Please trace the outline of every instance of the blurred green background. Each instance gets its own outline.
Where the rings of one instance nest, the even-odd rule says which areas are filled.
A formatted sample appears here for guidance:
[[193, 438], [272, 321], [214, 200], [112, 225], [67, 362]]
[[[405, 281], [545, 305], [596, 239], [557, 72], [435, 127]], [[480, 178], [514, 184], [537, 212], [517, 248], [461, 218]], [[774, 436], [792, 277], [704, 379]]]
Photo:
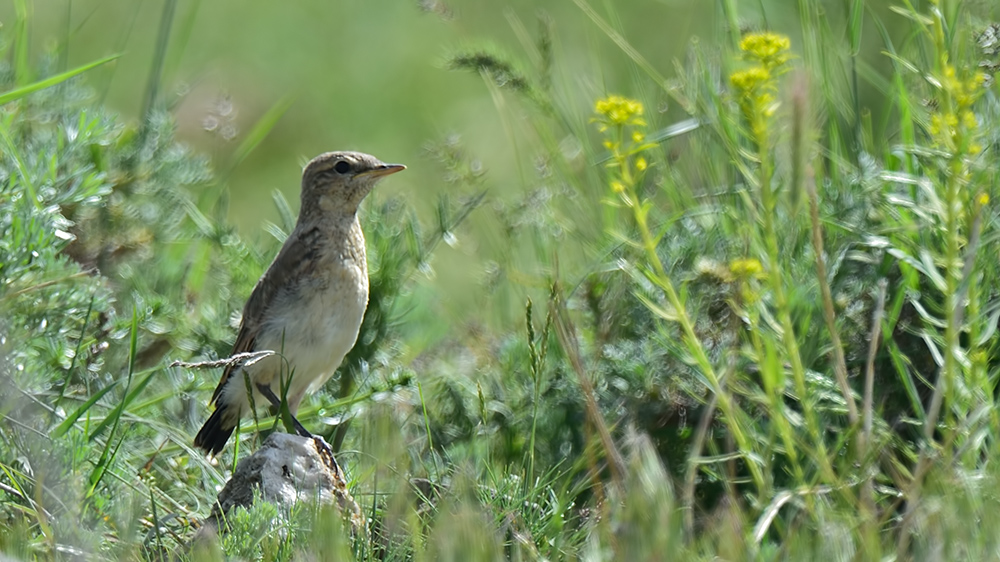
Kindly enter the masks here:
[[[554, 93], [577, 111], [582, 124], [590, 117], [593, 100], [612, 92], [645, 99], [652, 127], [663, 127], [686, 117], [591, 20], [574, 0], [516, 1], [293, 1], [179, 0], [175, 5], [161, 88], [162, 100], [175, 109], [179, 139], [211, 155], [220, 170], [254, 123], [271, 108], [287, 100], [291, 105], [262, 143], [229, 177], [229, 217], [249, 239], [267, 240], [263, 222], [278, 217], [270, 193], [278, 188], [297, 209], [300, 166], [320, 152], [345, 148], [370, 152], [385, 160], [407, 164], [409, 170], [379, 186], [379, 197], [402, 196], [424, 217], [432, 217], [439, 195], [470, 196], [474, 190], [445, 182], [443, 169], [426, 147], [458, 138], [465, 158], [485, 172], [480, 188], [488, 189], [488, 199], [458, 231], [453, 246], [439, 250], [410, 303], [411, 315], [433, 321], [415, 323], [417, 342], [431, 343], [456, 324], [518, 322], [524, 295], [504, 294], [498, 303], [484, 286], [496, 267], [545, 268], [552, 248], [529, 248], [527, 262], [517, 266], [519, 247], [501, 234], [498, 206], [512, 205], [536, 189], [548, 189], [536, 170], [524, 169], [532, 154], [530, 125], [520, 118], [519, 98], [488, 87], [473, 73], [448, 70], [447, 57], [463, 49], [484, 48], [503, 53], [531, 76], [540, 17], [552, 23], [555, 62]], [[28, 4], [34, 53], [50, 52], [62, 67], [70, 68], [113, 53], [124, 54], [117, 62], [89, 73], [88, 81], [114, 110], [133, 123], [140, 115], [165, 2], [145, 0], [39, 0]], [[690, 41], [720, 41], [720, 2], [681, 0], [607, 2], [591, 4], [664, 76], [672, 77], [674, 61], [683, 58]], [[798, 26], [794, 1], [741, 2], [741, 26], [774, 28], [793, 35]], [[563, 268], [589, 252], [578, 239], [567, 239], [558, 247]], [[0, 21], [12, 22], [16, 3], [1, 3]], [[508, 280], [529, 279], [538, 271], [506, 271]], [[885, 63], [872, 44], [871, 68]], [[647, 92], [629, 91], [636, 82], [650, 84]]]
[[[510, 22], [515, 17], [533, 34], [538, 13], [547, 13], [557, 25], [559, 57], [576, 72], [574, 87], [584, 87], [587, 99], [613, 89], [633, 72], [630, 64], [571, 1], [517, 2], [454, 1], [447, 4], [411, 1], [219, 1], [205, 2], [182, 0], [177, 3], [162, 91], [176, 97], [180, 139], [206, 151], [219, 152], [226, 140], [203, 130], [204, 121], [224, 95], [230, 97], [235, 113], [236, 141], [265, 111], [286, 95], [294, 98], [291, 108], [249, 161], [243, 163], [232, 178], [232, 217], [249, 233], [262, 217], [272, 217], [269, 190], [279, 188], [295, 199], [301, 163], [322, 151], [345, 148], [362, 150], [409, 165], [409, 173], [384, 184], [384, 193], [403, 193], [418, 205], [442, 189], [439, 172], [428, 165], [422, 146], [447, 135], [459, 134], [494, 177], [492, 184], [509, 187], [514, 150], [489, 93], [475, 77], [446, 70], [445, 58], [455, 50], [489, 41], [516, 54], [523, 51]], [[123, 0], [35, 1], [33, 38], [59, 50], [69, 28], [69, 67], [113, 53], [125, 53], [114, 66], [94, 72], [89, 81], [107, 86], [107, 103], [130, 119], [139, 114], [164, 2]], [[711, 28], [714, 2], [619, 2], [614, 8], [628, 37], [665, 72], [691, 36]], [[8, 4], [0, 18], [12, 21], [12, 7]], [[607, 61], [622, 63], [597, 69], [597, 61]]]
[[[996, 403], [996, 262], [983, 255], [982, 282], [966, 283], [970, 352], [965, 354], [960, 314], [935, 318], [958, 294], [961, 243], [979, 236], [979, 226], [955, 228], [961, 196], [967, 217], [988, 215], [983, 240], [995, 242], [996, 164], [996, 91], [984, 93], [983, 136], [991, 140], [966, 194], [933, 122], [956, 115], [934, 96], [971, 96], [973, 82], [928, 80], [946, 52], [964, 70], [982, 64], [919, 32], [931, 0], [907, 0], [910, 10], [889, 11], [890, 0], [521, 1], [255, 2], [180, 0], [9, 1], [0, 4], [12, 64], [0, 74], [5, 90], [55, 73], [117, 53], [123, 56], [69, 84], [27, 96], [6, 114], [3, 176], [11, 186], [0, 235], [0, 262], [15, 264], [0, 303], [17, 336], [0, 362], [0, 415], [35, 420], [1, 439], [4, 479], [71, 491], [53, 518], [21, 486], [1, 508], [33, 517], [0, 520], [0, 550], [82, 544], [88, 549], [146, 548], [159, 539], [158, 502], [201, 517], [225, 478], [226, 459], [215, 465], [188, 447], [217, 374], [163, 366], [175, 358], [215, 358], [229, 353], [236, 312], [292, 222], [275, 192], [297, 209], [301, 165], [321, 151], [355, 148], [410, 168], [380, 185], [362, 213], [369, 244], [373, 295], [362, 336], [336, 381], [299, 412], [308, 428], [324, 426], [374, 515], [403, 519], [390, 495], [419, 479], [456, 490], [456, 505], [484, 505], [508, 541], [523, 536], [553, 552], [575, 544], [651, 544], [654, 555], [677, 543], [680, 504], [690, 529], [736, 552], [778, 552], [786, 536], [822, 553], [842, 538], [874, 544], [935, 529], [929, 544], [971, 544], [999, 535], [965, 523], [994, 507], [995, 455], [986, 436], [1000, 434]], [[793, 57], [780, 87], [770, 74], [753, 97], [731, 80], [742, 50], [718, 44], [762, 28], [789, 35]], [[641, 149], [652, 171], [622, 196], [628, 162], [605, 159], [616, 138], [664, 139], [663, 130], [695, 115], [706, 127]], [[599, 133], [593, 103], [611, 93], [642, 101], [646, 122], [638, 137]], [[1000, 16], [997, 0], [956, 1], [947, 25], [965, 38], [982, 27], [970, 5]], [[849, 409], [865, 372], [867, 421], [876, 418], [855, 452]], [[616, 442], [631, 450], [626, 502], [601, 491], [617, 477]], [[80, 86], [123, 117], [99, 122], [95, 108], [79, 117]], [[825, 241], [830, 273], [818, 272], [810, 233]], [[482, 202], [458, 227], [443, 224], [482, 192]], [[458, 53], [472, 54], [483, 74], [451, 68]], [[201, 167], [208, 160], [175, 147], [172, 126], [181, 141], [210, 156], [214, 177]], [[877, 356], [870, 322], [885, 312], [883, 348]], [[840, 329], [846, 354], [831, 366], [827, 356]], [[444, 518], [434, 532], [473, 545]], [[809, 177], [824, 193], [807, 198], [794, 188]], [[280, 113], [258, 146], [254, 124]], [[884, 49], [894, 49], [909, 63], [890, 71]], [[78, 223], [78, 243], [66, 243], [66, 216]], [[962, 393], [933, 372], [972, 381]], [[798, 5], [829, 12], [799, 21]], [[170, 112], [148, 111], [150, 90]], [[972, 359], [942, 370], [938, 356]], [[400, 544], [419, 553], [422, 530]], [[748, 481], [759, 491], [742, 513]], [[262, 424], [245, 424], [250, 448]], [[412, 212], [423, 224], [423, 236], [411, 234]], [[877, 17], [841, 19], [863, 7]], [[619, 503], [634, 515], [604, 516]], [[944, 447], [936, 450], [939, 407]]]

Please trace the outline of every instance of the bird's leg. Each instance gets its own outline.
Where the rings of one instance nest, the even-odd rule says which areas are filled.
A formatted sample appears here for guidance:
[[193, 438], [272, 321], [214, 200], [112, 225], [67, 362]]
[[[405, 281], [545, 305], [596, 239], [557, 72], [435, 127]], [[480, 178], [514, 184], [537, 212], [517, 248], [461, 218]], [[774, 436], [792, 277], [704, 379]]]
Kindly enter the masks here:
[[[304, 428], [294, 415], [290, 415], [297, 433], [303, 437], [312, 439], [317, 450], [326, 466], [337, 473], [341, 473], [341, 469], [335, 459], [333, 451], [321, 436], [314, 435]], [[256, 387], [269, 402], [273, 406], [280, 411], [281, 402], [271, 389], [269, 385], [257, 384]]]
[[[281, 402], [268, 385], [258, 383], [256, 386], [261, 393], [278, 411], [280, 417], [280, 412]], [[310, 438], [314, 437], [312, 433], [305, 429], [295, 416], [290, 414], [294, 426], [297, 434], [303, 437]]]

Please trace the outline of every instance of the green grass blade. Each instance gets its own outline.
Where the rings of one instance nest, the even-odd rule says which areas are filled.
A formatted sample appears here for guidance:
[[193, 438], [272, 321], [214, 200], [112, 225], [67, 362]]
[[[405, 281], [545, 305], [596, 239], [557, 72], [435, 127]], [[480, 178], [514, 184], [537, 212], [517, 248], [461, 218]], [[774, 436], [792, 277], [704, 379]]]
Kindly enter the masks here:
[[52, 438], [58, 438], [64, 436], [80, 417], [90, 409], [93, 405], [110, 391], [116, 387], [119, 381], [115, 381], [110, 384], [96, 393], [79, 407], [75, 410], [61, 423], [52, 431]]
[[272, 191], [272, 198], [281, 220], [281, 227], [286, 234], [292, 232], [297, 221], [296, 215], [292, 210], [288, 202], [283, 193], [279, 190]]
[[30, 44], [28, 31], [30, 18], [29, 12], [30, 6], [23, 0], [15, 0], [15, 5], [16, 19], [14, 37], [14, 62], [15, 84], [19, 85], [24, 84], [30, 79], [31, 69], [28, 60], [29, 44]]
[[[891, 338], [885, 338], [885, 345], [890, 355], [890, 359], [909, 400], [911, 408], [922, 425], [926, 419], [926, 413], [915, 382], [908, 367], [910, 362]], [[883, 333], [887, 333], [884, 328], [883, 326]]]
[[739, 14], [736, 0], [722, 0], [722, 6], [728, 34], [734, 50], [737, 49], [741, 38], [741, 29], [739, 23]]
[[[107, 427], [113, 424], [117, 425], [120, 417], [123, 413], [125, 408], [132, 403], [139, 394], [143, 391], [153, 378], [159, 371], [157, 370], [151, 370], [141, 381], [132, 388], [126, 387], [127, 395], [123, 400], [94, 430], [88, 438], [91, 441], [98, 437]], [[129, 383], [131, 383], [131, 377], [129, 377]]]
[[865, 9], [863, 0], [854, 0], [851, 5], [849, 16], [849, 23], [848, 32], [850, 40], [850, 53], [852, 57], [858, 55], [860, 51], [862, 34], [863, 18]]
[[[137, 308], [133, 307], [133, 312], [130, 330], [128, 365], [128, 381], [131, 382], [134, 373], [137, 354], [138, 322]], [[126, 387], [127, 392], [128, 387]]]
[[[127, 381], [125, 391], [126, 395], [123, 400], [110, 416], [104, 420], [90, 436], [88, 440], [92, 441], [109, 423], [114, 423], [101, 454], [88, 479], [88, 491], [84, 497], [88, 498], [92, 497], [108, 468], [113, 461], [125, 438], [124, 431], [113, 451], [111, 447], [120, 422], [121, 415], [130, 396], [134, 397], [135, 393], [129, 393], [133, 376], [137, 350], [138, 318], [137, 308], [133, 307], [133, 312], [130, 333], [130, 337]], [[143, 382], [148, 382], [152, 374]]]
[[0, 105], [5, 104], [23, 97], [36, 91], [50, 87], [96, 67], [107, 63], [120, 57], [118, 54], [100, 59], [60, 74], [11, 90], [0, 95]]
[[[899, 106], [899, 113], [900, 143], [905, 146], [916, 146], [916, 135], [911, 102], [909, 93], [901, 72], [900, 58], [896, 50], [890, 34], [884, 23], [875, 13], [871, 13], [872, 19], [883, 41], [889, 59], [893, 65], [893, 73], [892, 84], [895, 94], [890, 98]], [[916, 173], [916, 165], [913, 154], [905, 153], [902, 155], [903, 161], [903, 170], [911, 175]]]
[[281, 393], [278, 419], [279, 418], [288, 433], [295, 434], [296, 430], [294, 419], [289, 407], [287, 395], [289, 389], [294, 375], [294, 368], [287, 378], [282, 378], [281, 385]]
[[202, 4], [201, 0], [195, 0], [189, 3], [186, 14], [180, 18], [178, 27], [174, 34], [174, 38], [173, 47], [167, 55], [167, 60], [165, 64], [165, 71], [168, 76], [173, 74], [179, 66], [190, 40], [193, 30], [198, 19], [199, 12]]
[[53, 408], [55, 409], [64, 397], [67, 386], [68, 386], [77, 362], [87, 330], [96, 297], [96, 293], [92, 293], [84, 319], [83, 325], [80, 332], [80, 336], [78, 339], [70, 365], [66, 372], [59, 390], [59, 394], [53, 402]]
[[584, 0], [572, 0], [591, 20], [610, 39], [640, 68], [645, 72], [661, 87], [668, 89], [668, 83], [665, 77], [634, 47], [610, 24], [603, 18]]
[[422, 386], [418, 381], [417, 383], [418, 396], [422, 409], [423, 418], [428, 444], [428, 451], [434, 451], [434, 447], [427, 408], [422, 391]]
[[31, 174], [19, 149], [17, 144], [11, 136], [7, 123], [0, 121], [0, 139], [7, 150], [10, 156], [15, 162], [19, 175], [24, 186], [24, 190], [34, 206], [36, 211], [41, 212], [43, 207], [38, 197]]
[[154, 373], [151, 372], [134, 391], [130, 391], [134, 373], [135, 362], [137, 353], [138, 315], [137, 311], [134, 307], [130, 333], [129, 357], [128, 361], [127, 380], [125, 390], [125, 396], [122, 401], [111, 413], [88, 437], [88, 441], [93, 441], [109, 425], [113, 425], [111, 432], [108, 438], [108, 443], [110, 443], [117, 429], [122, 414], [126, 406], [150, 380]]
[[285, 96], [277, 102], [257, 121], [237, 148], [234, 154], [231, 166], [233, 169], [240, 164], [244, 159], [250, 155], [263, 140], [273, 129], [284, 114], [291, 106], [294, 100], [293, 96]]
[[151, 509], [153, 525], [154, 526], [157, 548], [159, 553], [165, 553], [166, 551], [163, 545], [161, 530], [161, 523], [157, 511], [153, 487], [149, 487], [149, 497]]
[[88, 499], [92, 497], [118, 452], [126, 436], [124, 431], [116, 446], [111, 450], [112, 439], [110, 439], [106, 442], [105, 447], [102, 451], [101, 456], [92, 471], [88, 480], [88, 490], [84, 497]]
[[176, 0], [165, 0], [160, 22], [154, 54], [149, 76], [143, 109], [141, 114], [144, 121], [148, 120], [150, 114], [155, 108], [159, 92], [170, 34], [177, 2]]

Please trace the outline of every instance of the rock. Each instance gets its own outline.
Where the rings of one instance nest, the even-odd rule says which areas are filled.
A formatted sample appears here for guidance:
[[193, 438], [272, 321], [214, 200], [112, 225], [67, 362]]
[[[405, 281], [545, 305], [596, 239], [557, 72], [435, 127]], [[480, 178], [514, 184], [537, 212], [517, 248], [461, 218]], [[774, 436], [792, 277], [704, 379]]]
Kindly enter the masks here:
[[253, 503], [255, 489], [264, 500], [287, 506], [299, 501], [318, 501], [325, 504], [335, 503], [350, 522], [353, 531], [359, 530], [363, 524], [360, 508], [348, 491], [343, 473], [333, 456], [329, 446], [319, 437], [307, 438], [296, 435], [281, 433], [272, 433], [264, 442], [258, 451], [238, 463], [235, 473], [220, 493], [210, 515], [195, 540], [208, 533], [215, 534], [224, 530], [222, 526], [225, 517], [234, 507], [248, 507]]

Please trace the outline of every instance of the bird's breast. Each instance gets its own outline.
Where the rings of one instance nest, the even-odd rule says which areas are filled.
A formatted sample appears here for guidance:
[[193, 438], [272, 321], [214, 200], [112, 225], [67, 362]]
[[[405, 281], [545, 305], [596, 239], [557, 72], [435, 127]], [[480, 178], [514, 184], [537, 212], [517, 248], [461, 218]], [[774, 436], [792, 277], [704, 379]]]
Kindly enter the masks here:
[[342, 263], [326, 264], [282, 299], [285, 312], [275, 315], [286, 331], [295, 333], [297, 341], [311, 345], [332, 346], [334, 351], [345, 345], [349, 349], [356, 338], [368, 301], [368, 280], [365, 268], [355, 263]]
[[369, 290], [367, 271], [362, 245], [361, 256], [343, 251], [320, 253], [310, 272], [280, 294], [269, 309], [268, 320], [262, 328], [257, 344], [257, 349], [272, 349], [278, 351], [295, 371], [295, 378], [305, 384], [328, 379], [356, 342], [367, 305]]

